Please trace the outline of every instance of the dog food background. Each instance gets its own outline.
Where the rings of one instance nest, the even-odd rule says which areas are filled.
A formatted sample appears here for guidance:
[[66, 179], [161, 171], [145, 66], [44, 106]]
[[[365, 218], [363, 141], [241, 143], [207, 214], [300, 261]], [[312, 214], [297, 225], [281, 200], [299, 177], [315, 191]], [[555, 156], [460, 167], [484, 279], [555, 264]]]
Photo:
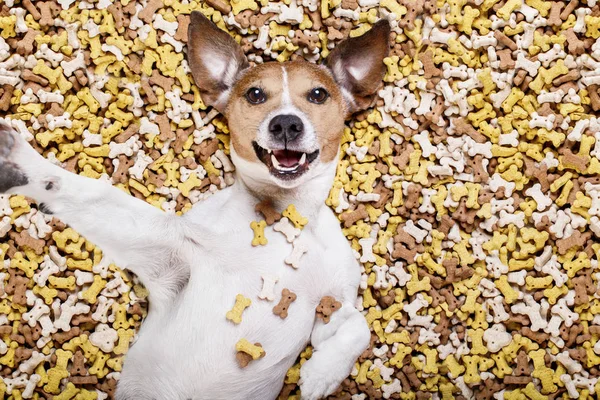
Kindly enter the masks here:
[[[143, 0], [139, 1], [5, 0], [0, 3], [0, 110], [10, 124], [47, 158], [78, 174], [105, 180], [167, 212], [182, 213], [212, 193], [234, 182], [226, 120], [215, 111], [205, 108], [194, 85], [184, 55], [189, 12], [199, 9], [240, 41], [251, 63], [305, 58], [319, 63], [342, 38], [363, 34], [379, 17], [393, 21], [393, 44], [377, 105], [349, 121], [343, 138], [342, 157], [328, 203], [339, 215], [344, 231], [361, 261], [363, 276], [358, 303], [372, 328], [372, 343], [334, 398], [429, 398], [433, 392], [442, 398], [516, 399], [591, 398], [597, 392], [600, 360], [600, 316], [598, 260], [600, 253], [600, 121], [593, 116], [600, 110], [600, 7], [595, 0], [548, 1], [539, 0], [297, 0], [274, 2], [263, 0]], [[0, 196], [0, 363], [0, 392], [5, 398], [104, 399], [112, 395], [128, 347], [145, 313], [145, 290], [102, 256], [101, 250], [21, 196]], [[299, 363], [288, 374], [281, 398], [298, 398]], [[310, 356], [310, 348], [303, 352], [300, 363]]]

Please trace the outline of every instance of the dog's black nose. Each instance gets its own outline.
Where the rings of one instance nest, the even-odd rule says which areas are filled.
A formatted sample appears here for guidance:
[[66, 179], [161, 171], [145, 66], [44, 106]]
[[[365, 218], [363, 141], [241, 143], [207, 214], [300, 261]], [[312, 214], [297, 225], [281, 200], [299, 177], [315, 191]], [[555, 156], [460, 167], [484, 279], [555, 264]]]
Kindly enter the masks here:
[[278, 115], [271, 120], [269, 124], [269, 130], [275, 139], [282, 141], [286, 143], [291, 142], [298, 138], [303, 132], [304, 128], [302, 120], [298, 116], [292, 115]]

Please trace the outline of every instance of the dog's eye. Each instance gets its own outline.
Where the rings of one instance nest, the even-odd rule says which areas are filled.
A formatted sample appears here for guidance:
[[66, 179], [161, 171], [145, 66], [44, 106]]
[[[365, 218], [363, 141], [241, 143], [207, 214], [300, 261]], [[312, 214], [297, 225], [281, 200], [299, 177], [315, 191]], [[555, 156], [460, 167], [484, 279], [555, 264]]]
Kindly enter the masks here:
[[307, 97], [308, 101], [318, 104], [323, 104], [327, 99], [329, 95], [327, 91], [323, 88], [313, 88], [309, 93]]
[[267, 98], [267, 97], [263, 90], [259, 88], [253, 87], [246, 92], [246, 97], [248, 101], [252, 104], [260, 104], [265, 102]]

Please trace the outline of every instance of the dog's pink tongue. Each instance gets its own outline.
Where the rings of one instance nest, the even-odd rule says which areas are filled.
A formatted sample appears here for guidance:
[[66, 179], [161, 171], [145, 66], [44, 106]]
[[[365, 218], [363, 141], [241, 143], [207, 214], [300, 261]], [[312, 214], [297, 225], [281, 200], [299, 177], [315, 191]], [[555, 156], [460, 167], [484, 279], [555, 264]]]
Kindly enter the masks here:
[[273, 153], [277, 159], [280, 164], [285, 167], [292, 167], [299, 163], [301, 157], [301, 153], [287, 150], [274, 150]]

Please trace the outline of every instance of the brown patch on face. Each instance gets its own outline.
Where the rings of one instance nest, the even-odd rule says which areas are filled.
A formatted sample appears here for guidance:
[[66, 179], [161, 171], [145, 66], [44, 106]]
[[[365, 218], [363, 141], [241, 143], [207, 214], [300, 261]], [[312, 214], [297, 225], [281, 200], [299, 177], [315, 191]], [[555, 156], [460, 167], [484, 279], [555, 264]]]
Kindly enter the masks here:
[[[341, 138], [344, 128], [344, 121], [347, 113], [345, 103], [340, 89], [327, 69], [304, 61], [284, 63], [287, 72], [291, 99], [293, 104], [309, 118], [315, 129], [321, 152], [320, 157], [322, 162], [329, 162], [335, 159], [339, 148]], [[316, 104], [307, 100], [308, 93], [314, 88], [324, 88], [330, 95], [323, 104]]]
[[[319, 143], [321, 161], [328, 162], [334, 160], [338, 152], [340, 139], [344, 128], [344, 119], [347, 114], [345, 103], [340, 89], [327, 69], [304, 61], [282, 63], [268, 63], [256, 66], [246, 72], [233, 88], [225, 113], [228, 120], [231, 133], [231, 142], [240, 157], [249, 161], [258, 161], [251, 143], [256, 139], [260, 125], [269, 114], [281, 106], [283, 87], [283, 75], [282, 66], [286, 71], [290, 95], [293, 105], [304, 113], [314, 127]], [[245, 97], [247, 91], [254, 86], [263, 89], [267, 95], [266, 102], [256, 105], [250, 104]], [[307, 98], [308, 93], [315, 88], [324, 88], [330, 95], [323, 104], [310, 103]]]
[[[231, 143], [234, 147], [237, 154], [242, 158], [249, 161], [258, 161], [253, 149], [252, 143], [256, 138], [259, 127], [269, 113], [281, 106], [282, 87], [282, 74], [281, 64], [273, 62], [259, 65], [247, 71], [235, 85], [230, 96], [230, 100], [225, 111], [231, 134]], [[254, 86], [263, 89], [267, 95], [266, 102], [256, 105], [249, 103], [246, 98], [247, 91]]]

